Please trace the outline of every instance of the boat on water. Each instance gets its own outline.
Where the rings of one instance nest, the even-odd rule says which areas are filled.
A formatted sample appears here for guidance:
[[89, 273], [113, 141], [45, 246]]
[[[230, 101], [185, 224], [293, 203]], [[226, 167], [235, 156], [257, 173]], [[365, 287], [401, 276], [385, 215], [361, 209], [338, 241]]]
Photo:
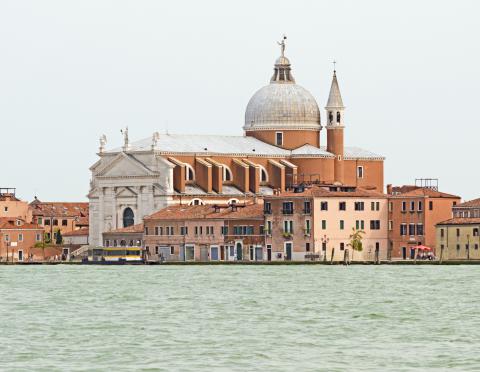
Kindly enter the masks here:
[[140, 247], [97, 247], [95, 248], [90, 248], [88, 251], [88, 255], [82, 261], [82, 263], [87, 264], [113, 265], [136, 264], [141, 264], [145, 263], [145, 261], [143, 253], [143, 249]]

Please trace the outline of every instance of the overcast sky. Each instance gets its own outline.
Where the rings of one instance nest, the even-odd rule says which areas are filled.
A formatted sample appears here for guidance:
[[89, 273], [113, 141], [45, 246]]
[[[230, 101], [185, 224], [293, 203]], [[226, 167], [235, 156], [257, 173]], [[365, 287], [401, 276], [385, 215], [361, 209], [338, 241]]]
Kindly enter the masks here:
[[[285, 32], [288, 36], [286, 54], [290, 58], [295, 79], [315, 96], [322, 111], [322, 121], [332, 73], [332, 60], [337, 60], [338, 77], [346, 111], [346, 144], [359, 146], [386, 156], [385, 183], [410, 184], [420, 177], [439, 178], [441, 190], [470, 199], [480, 196], [479, 144], [480, 30], [478, 1], [205, 1], [87, 1], [42, 1], [0, 0], [0, 152], [2, 167], [0, 187], [17, 187], [17, 196], [30, 201], [35, 194], [43, 201], [86, 201], [90, 176], [89, 167], [97, 160], [98, 138], [105, 132], [109, 147], [118, 147], [122, 140], [120, 129], [128, 124], [131, 141], [148, 137], [155, 131], [177, 133], [242, 134], [245, 105], [256, 90], [268, 83], [279, 49], [276, 43]], [[326, 145], [326, 132], [322, 131], [322, 143]]]

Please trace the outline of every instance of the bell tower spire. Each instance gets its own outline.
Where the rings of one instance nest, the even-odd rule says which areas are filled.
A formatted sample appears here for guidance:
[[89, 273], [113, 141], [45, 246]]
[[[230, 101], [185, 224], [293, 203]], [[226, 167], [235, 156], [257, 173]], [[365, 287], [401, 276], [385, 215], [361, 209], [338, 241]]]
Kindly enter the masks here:
[[335, 66], [336, 62], [334, 60], [334, 68], [332, 81], [329, 95], [326, 107], [327, 125], [326, 124], [327, 134], [327, 151], [335, 155], [334, 166], [334, 181], [343, 184], [344, 182], [344, 125], [344, 111], [345, 109], [341, 95], [337, 78]]

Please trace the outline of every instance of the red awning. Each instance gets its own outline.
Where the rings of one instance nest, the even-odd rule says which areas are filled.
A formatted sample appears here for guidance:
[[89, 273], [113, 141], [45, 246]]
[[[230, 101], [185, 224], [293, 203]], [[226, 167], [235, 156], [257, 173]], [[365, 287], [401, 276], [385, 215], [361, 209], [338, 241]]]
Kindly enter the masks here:
[[419, 245], [415, 246], [411, 247], [411, 248], [419, 250], [430, 251], [432, 251], [432, 248], [422, 245]]

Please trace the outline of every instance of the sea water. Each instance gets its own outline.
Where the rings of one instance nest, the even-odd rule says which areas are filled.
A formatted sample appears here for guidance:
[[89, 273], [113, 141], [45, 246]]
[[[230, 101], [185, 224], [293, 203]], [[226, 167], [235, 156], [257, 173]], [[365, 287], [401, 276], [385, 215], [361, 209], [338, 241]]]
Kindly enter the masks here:
[[0, 266], [0, 370], [72, 371], [77, 370], [131, 370], [198, 371], [234, 370], [238, 371], [399, 370], [480, 369], [480, 268], [476, 266], [304, 266], [82, 266], [58, 265], [54, 266]]

